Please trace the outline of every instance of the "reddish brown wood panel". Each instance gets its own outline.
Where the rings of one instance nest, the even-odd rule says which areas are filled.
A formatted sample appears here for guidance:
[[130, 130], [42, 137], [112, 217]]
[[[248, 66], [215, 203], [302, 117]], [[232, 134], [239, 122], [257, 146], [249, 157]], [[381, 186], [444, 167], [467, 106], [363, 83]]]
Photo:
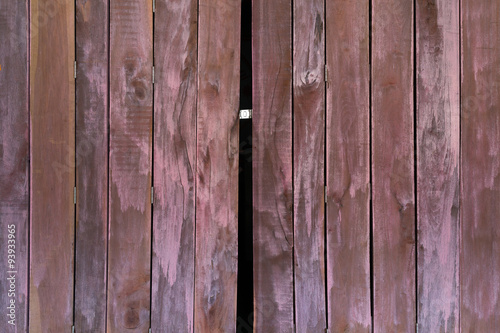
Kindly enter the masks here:
[[237, 0], [220, 1], [214, 0], [199, 0], [198, 73], [197, 148], [196, 197], [196, 226], [195, 299], [194, 328], [195, 332], [235, 332], [236, 326], [237, 269], [238, 247], [238, 193], [239, 121], [238, 113], [239, 99], [240, 29], [241, 2]]
[[152, 147], [152, 99], [153, 95], [152, 74], [153, 59], [152, 28], [152, 2], [148, 0], [137, 1], [127, 0], [110, 0], [110, 102], [109, 205], [108, 274], [107, 317], [107, 332], [148, 332], [150, 325], [150, 273], [151, 239], [151, 195]]
[[370, 139], [369, 121], [370, 111], [369, 6], [368, 2], [363, 0], [345, 1], [326, 2], [326, 45], [328, 76], [327, 91], [326, 152], [327, 160], [327, 234], [328, 326], [332, 332], [371, 332], [370, 291]]
[[325, 126], [325, 91], [324, 68], [325, 63], [324, 4], [323, 0], [294, 0], [293, 20], [294, 24], [293, 43], [293, 103], [294, 107], [293, 156], [294, 206], [294, 272], [296, 331], [301, 332], [323, 332], [326, 326], [325, 289], [325, 219], [324, 180]]
[[292, 126], [292, 3], [284, 0], [273, 1], [255, 0], [252, 4], [252, 19], [253, 105], [252, 133], [253, 147], [253, 194], [254, 280], [254, 329], [258, 332], [291, 332], [294, 324], [293, 275], [293, 211]]
[[416, 0], [416, 31], [417, 115], [417, 163], [418, 269], [418, 314], [419, 332], [459, 332], [459, 167], [460, 67], [459, 2], [452, 0], [436, 0], [430, 1]]
[[29, 152], [28, 63], [28, 1], [22, 1], [12, 2], [4, 1], [1, 6], [0, 17], [0, 46], [0, 114], [0, 232], [1, 236], [0, 281], [0, 302], [4, 314], [0, 323], [0, 331], [7, 333], [27, 332], [28, 298], [28, 239], [29, 191], [28, 184]]
[[75, 305], [74, 324], [76, 332], [105, 332], [106, 318], [107, 241], [108, 199], [108, 78], [108, 1], [100, 0], [76, 0], [76, 50], [77, 68], [76, 91], [76, 184], [77, 188], [75, 262]]
[[30, 55], [31, 173], [30, 250], [29, 325], [30, 332], [69, 332], [73, 323], [74, 237], [74, 213], [73, 192], [75, 180], [75, 93], [73, 68], [75, 56], [74, 31], [74, 3], [64, 1], [30, 0], [31, 14]]
[[193, 332], [194, 290], [195, 273], [194, 269], [195, 186], [196, 146], [197, 59], [197, 1], [170, 1], [162, 0], [156, 2], [155, 23], [155, 52], [154, 141], [154, 192], [153, 219], [152, 322], [152, 332]]
[[498, 254], [500, 245], [500, 231], [498, 224], [500, 213], [500, 145], [500, 51], [500, 2], [483, 0], [478, 1], [462, 0], [462, 83], [461, 150], [461, 225], [462, 231], [460, 276], [461, 282], [461, 309], [460, 314], [461, 332], [496, 332], [500, 326], [500, 287], [498, 280], [500, 273], [500, 258]]
[[415, 253], [414, 138], [413, 29], [413, 0], [374, 0], [372, 4], [372, 155], [373, 254], [374, 314], [374, 332], [414, 332], [416, 320]]

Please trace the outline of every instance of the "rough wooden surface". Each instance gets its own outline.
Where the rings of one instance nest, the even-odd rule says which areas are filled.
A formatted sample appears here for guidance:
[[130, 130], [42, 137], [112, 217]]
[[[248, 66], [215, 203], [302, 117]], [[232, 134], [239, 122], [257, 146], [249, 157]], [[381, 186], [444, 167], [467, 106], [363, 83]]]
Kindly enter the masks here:
[[461, 285], [461, 309], [460, 314], [461, 332], [496, 332], [500, 326], [500, 258], [499, 254], [500, 240], [500, 231], [498, 224], [500, 213], [500, 145], [500, 51], [500, 2], [483, 0], [478, 1], [462, 0], [462, 97], [461, 140], [461, 238], [462, 236], [460, 273]]
[[108, 2], [103, 0], [76, 0], [76, 56], [77, 64], [76, 97], [76, 183], [77, 189], [75, 263], [75, 331], [80, 332], [105, 332], [106, 314], [107, 244], [108, 196], [108, 115]]
[[414, 332], [416, 323], [415, 254], [414, 136], [413, 49], [413, 0], [374, 0], [372, 6], [372, 155], [373, 255], [374, 305], [374, 332]]
[[326, 139], [327, 173], [327, 232], [328, 326], [332, 332], [370, 332], [371, 324], [370, 301], [370, 172], [370, 142], [369, 119], [370, 111], [369, 22], [369, 11], [368, 2], [363, 0], [354, 1], [338, 1], [326, 3], [326, 44], [328, 74], [327, 93], [327, 135]]
[[254, 282], [254, 329], [258, 332], [292, 332], [294, 318], [293, 275], [293, 208], [294, 202], [292, 176], [292, 64], [291, 60], [292, 36], [292, 5], [290, 1], [281, 0], [275, 1], [257, 0], [252, 3], [253, 57], [253, 117], [252, 121], [253, 161]]
[[199, 0], [198, 73], [199, 77], [198, 86], [196, 203], [196, 224], [195, 301], [194, 328], [195, 332], [234, 332], [236, 327], [236, 317], [238, 236], [238, 189], [239, 119], [238, 115], [239, 99], [240, 29], [241, 2], [237, 0], [220, 1], [213, 0]]
[[73, 320], [73, 268], [74, 214], [73, 191], [75, 180], [75, 94], [73, 65], [75, 57], [74, 32], [74, 3], [65, 1], [31, 0], [30, 5], [31, 15], [30, 58], [31, 172], [30, 280], [29, 295], [29, 332], [70, 332]]
[[152, 2], [148, 0], [137, 1], [127, 0], [111, 0], [110, 9], [110, 101], [109, 210], [108, 267], [107, 332], [148, 332], [150, 325], [150, 266], [151, 244], [151, 199], [152, 117], [153, 113], [152, 106], [153, 87], [152, 82], [153, 50], [152, 45]]
[[322, 332], [326, 327], [325, 288], [325, 229], [324, 192], [325, 114], [325, 91], [324, 68], [325, 63], [324, 4], [323, 0], [294, 0], [293, 19], [293, 57], [294, 61], [293, 76], [293, 103], [294, 107], [293, 138], [294, 226], [294, 276], [296, 327], [297, 332]]
[[[29, 152], [28, 67], [28, 1], [11, 2], [2, 0], [0, 14], [0, 98], [0, 242], [1, 246], [0, 269], [0, 301], [2, 307], [3, 315], [0, 321], [0, 331], [7, 333], [27, 332], [28, 288], [28, 228], [29, 196], [28, 192]], [[15, 316], [11, 316], [11, 310], [6, 307], [14, 308]], [[12, 281], [16, 288], [11, 288]], [[10, 305], [13, 300], [15, 305]]]
[[156, 1], [155, 28], [155, 96], [154, 115], [155, 119], [154, 132], [154, 182], [153, 229], [152, 314], [152, 332], [193, 332], [194, 290], [194, 259], [195, 193], [196, 141], [197, 60], [197, 2], [180, 0], [172, 1]]
[[459, 2], [452, 0], [417, 0], [416, 5], [416, 28], [417, 118], [417, 175], [418, 257], [418, 314], [419, 332], [459, 332], [459, 167], [460, 67]]

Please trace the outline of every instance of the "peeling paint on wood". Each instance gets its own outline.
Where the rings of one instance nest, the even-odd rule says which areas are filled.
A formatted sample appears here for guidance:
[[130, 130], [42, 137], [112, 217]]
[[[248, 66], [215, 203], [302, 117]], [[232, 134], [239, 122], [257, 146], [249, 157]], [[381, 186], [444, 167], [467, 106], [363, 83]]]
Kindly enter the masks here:
[[109, 210], [107, 328], [108, 332], [148, 332], [150, 325], [150, 266], [151, 244], [151, 200], [150, 196], [152, 163], [152, 105], [153, 89], [151, 80], [153, 60], [152, 11], [152, 2], [148, 0], [137, 1], [125, 0], [110, 0], [110, 101]]
[[460, 277], [461, 303], [460, 320], [462, 332], [496, 332], [500, 326], [500, 230], [498, 226], [500, 214], [500, 87], [500, 3], [496, 1], [480, 0], [476, 1], [462, 0], [462, 81], [461, 150], [461, 254]]
[[416, 30], [417, 42], [416, 46], [417, 100], [417, 164], [418, 268], [418, 317], [419, 329], [423, 332], [459, 332], [459, 140], [460, 130], [459, 126], [460, 108], [459, 95], [460, 91], [459, 14], [459, 2], [452, 0], [416, 1]]
[[155, 196], [153, 212], [152, 322], [152, 332], [193, 332], [194, 291], [195, 217], [196, 127], [197, 77], [197, 2], [180, 0], [174, 1], [157, 0], [155, 19], [155, 68], [156, 72], [155, 85], [154, 172], [154, 184]]
[[236, 325], [237, 270], [238, 250], [238, 194], [239, 116], [238, 112], [239, 102], [240, 29], [241, 1], [235, 0], [222, 1], [212, 0], [199, 0], [198, 60], [198, 81], [196, 185], [196, 239], [194, 332], [234, 332]]
[[260, 332], [292, 332], [294, 321], [293, 276], [293, 216], [292, 131], [292, 2], [283, 0], [274, 1], [258, 0], [252, 2], [252, 12], [253, 112], [252, 118], [253, 166], [253, 199], [254, 273], [254, 330]]
[[108, 199], [108, 32], [108, 2], [103, 0], [76, 0], [76, 54], [77, 64], [76, 97], [76, 216], [75, 273], [75, 331], [80, 332], [105, 332], [106, 318], [107, 243]]
[[415, 277], [416, 273], [415, 234], [414, 136], [413, 31], [413, 9], [414, 5], [412, 0], [374, 0], [372, 10], [372, 143], [372, 178], [373, 240], [374, 332], [409, 332], [415, 330], [416, 316], [416, 300]]
[[327, 234], [328, 326], [332, 332], [371, 332], [370, 291], [370, 166], [370, 141], [369, 118], [370, 113], [369, 20], [369, 11], [368, 2], [364, 0], [336, 1], [326, 3], [326, 26], [327, 66], [330, 73], [327, 92], [327, 135], [326, 139], [327, 151]]
[[293, 141], [294, 223], [294, 277], [296, 326], [297, 332], [322, 332], [326, 327], [325, 288], [325, 257], [324, 253], [325, 239], [324, 185], [325, 121], [325, 94], [324, 67], [325, 61], [324, 4], [322, 0], [300, 0], [294, 2], [293, 19], [294, 24], [293, 45], [293, 54], [294, 64], [293, 73], [294, 137]]

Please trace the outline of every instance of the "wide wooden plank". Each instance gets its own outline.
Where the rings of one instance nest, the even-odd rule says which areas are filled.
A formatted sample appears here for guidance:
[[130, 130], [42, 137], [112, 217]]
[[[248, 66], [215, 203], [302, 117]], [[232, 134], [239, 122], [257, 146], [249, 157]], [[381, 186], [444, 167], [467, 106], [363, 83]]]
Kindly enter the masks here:
[[107, 319], [107, 332], [148, 332], [150, 325], [150, 269], [151, 247], [151, 203], [152, 139], [152, 99], [153, 95], [152, 74], [153, 58], [152, 37], [152, 2], [147, 0], [110, 0], [110, 102], [109, 205], [108, 274]]
[[328, 324], [331, 332], [371, 332], [370, 271], [370, 142], [369, 118], [370, 114], [369, 3], [364, 0], [326, 2], [326, 44], [328, 79], [327, 88], [327, 130], [326, 134], [327, 182], [327, 269]]
[[293, 31], [293, 104], [294, 108], [293, 137], [294, 229], [294, 276], [296, 327], [297, 332], [322, 332], [326, 327], [325, 289], [325, 227], [324, 192], [325, 176], [324, 172], [325, 134], [325, 88], [324, 71], [325, 61], [324, 4], [323, 0], [298, 0], [293, 2]]
[[258, 332], [291, 332], [294, 324], [293, 275], [293, 204], [294, 206], [292, 171], [292, 61], [292, 2], [285, 0], [270, 1], [262, 0], [254, 0], [252, 6], [252, 15], [253, 109], [252, 130], [253, 152], [253, 189], [254, 285], [254, 330]]
[[154, 110], [154, 194], [153, 216], [152, 305], [151, 326], [153, 332], [193, 332], [194, 290], [194, 267], [195, 185], [196, 148], [197, 56], [197, 1], [193, 0], [188, 1], [178, 0], [174, 1], [156, 0], [154, 54], [155, 61]]
[[416, 323], [415, 254], [414, 134], [413, 51], [413, 11], [414, 5], [412, 0], [374, 0], [372, 6], [372, 169], [373, 241], [374, 332], [414, 332]]
[[30, 262], [29, 313], [29, 332], [69, 332], [73, 323], [74, 237], [74, 214], [73, 191], [75, 183], [75, 86], [73, 65], [75, 57], [74, 28], [74, 3], [66, 1], [30, 0], [30, 32], [30, 127], [31, 157]]
[[419, 330], [423, 332], [459, 332], [459, 167], [460, 67], [459, 2], [452, 0], [416, 1], [416, 28], [417, 122], [417, 166], [418, 266], [418, 316]]
[[106, 316], [107, 243], [108, 199], [108, 45], [108, 1], [100, 0], [76, 0], [76, 51], [77, 69], [76, 92], [76, 184], [77, 188], [75, 262], [75, 313], [74, 324], [76, 332], [105, 332]]
[[4, 315], [0, 323], [0, 332], [27, 332], [28, 298], [28, 234], [29, 190], [28, 186], [29, 174], [29, 122], [28, 99], [28, 33], [29, 29], [28, 20], [28, 1], [2, 1], [0, 5], [0, 88], [0, 210], [1, 257], [0, 262], [0, 301]]
[[194, 332], [234, 332], [236, 328], [237, 268], [238, 246], [238, 191], [239, 119], [238, 115], [239, 99], [240, 31], [241, 1], [237, 0], [220, 1], [214, 0], [199, 0], [199, 26], [198, 49], [198, 86], [196, 200], [196, 262]]
[[461, 308], [460, 312], [461, 332], [496, 332], [500, 326], [500, 287], [498, 280], [500, 273], [500, 257], [498, 253], [500, 245], [500, 231], [498, 224], [500, 213], [500, 157], [498, 153], [500, 149], [500, 51], [500, 3], [496, 1], [481, 0], [477, 1], [462, 0], [462, 74], [461, 161], [461, 206], [460, 210], [461, 220], [461, 261], [460, 268], [461, 290]]

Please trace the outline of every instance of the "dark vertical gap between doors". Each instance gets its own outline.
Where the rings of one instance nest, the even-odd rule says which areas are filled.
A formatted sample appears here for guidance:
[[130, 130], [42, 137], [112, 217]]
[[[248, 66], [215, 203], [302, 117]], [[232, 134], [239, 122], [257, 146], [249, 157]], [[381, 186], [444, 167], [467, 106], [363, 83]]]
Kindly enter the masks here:
[[[249, 333], [253, 331], [253, 236], [252, 169], [252, 119], [244, 119], [240, 121], [239, 166], [239, 189], [238, 212], [238, 256], [237, 297], [237, 333]], [[252, 7], [251, 0], [242, 0], [241, 13], [241, 47], [240, 70], [240, 109], [252, 109], [252, 31], [251, 27], [252, 17]]]
[[151, 187], [150, 194], [151, 198], [150, 199], [151, 209], [150, 213], [151, 217], [150, 228], [150, 293], [149, 301], [150, 303], [149, 310], [149, 327], [151, 330], [152, 324], [152, 314], [153, 304], [152, 300], [153, 272], [153, 244], [154, 240], [153, 236], [154, 230], [154, 185], [154, 161], [155, 133], [154, 128], [155, 102], [155, 73], [154, 69], [155, 63], [155, 54], [154, 50], [155, 40], [155, 12], [156, 0], [152, 0], [153, 7], [152, 20], [152, 63], [153, 69], [152, 76], [152, 122], [151, 127], [152, 131], [151, 138], [151, 181], [150, 185]]

